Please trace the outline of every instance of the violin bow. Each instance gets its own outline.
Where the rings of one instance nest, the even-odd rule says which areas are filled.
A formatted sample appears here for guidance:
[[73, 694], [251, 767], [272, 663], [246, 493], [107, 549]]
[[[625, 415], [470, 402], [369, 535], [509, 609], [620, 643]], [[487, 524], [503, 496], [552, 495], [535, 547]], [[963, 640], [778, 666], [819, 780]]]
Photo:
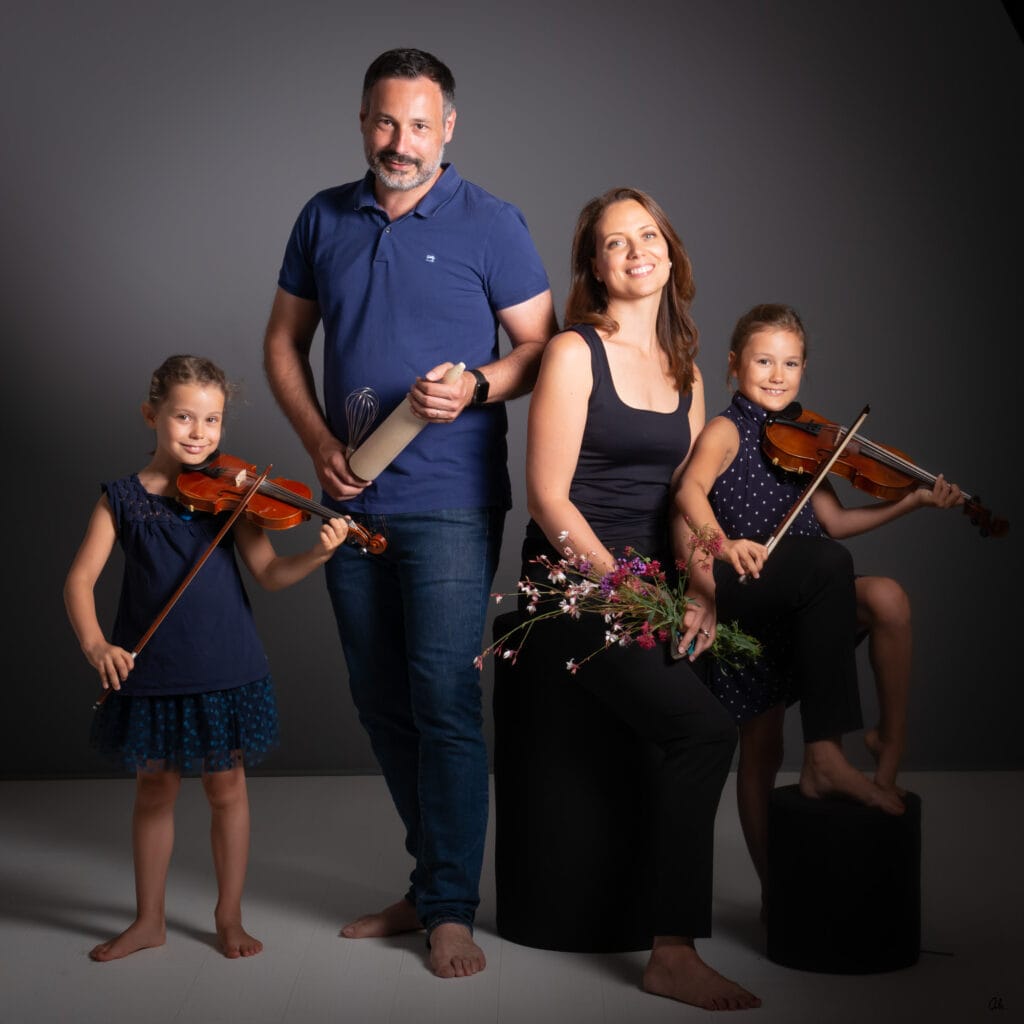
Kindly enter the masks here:
[[[269, 465], [244, 494], [207, 548], [191, 569], [168, 601], [130, 653], [133, 660], [138, 656], [209, 557], [216, 548], [268, 476], [273, 465]], [[104, 702], [112, 691], [108, 689], [103, 691], [93, 706], [93, 710], [97, 710]]]
[[[788, 512], [774, 532], [765, 543], [766, 559], [787, 531], [838, 460], [869, 414], [870, 406], [866, 404], [862, 411], [827, 460], [820, 463], [814, 475], [800, 498]], [[752, 580], [748, 574], [740, 574], [739, 583], [746, 584]]]

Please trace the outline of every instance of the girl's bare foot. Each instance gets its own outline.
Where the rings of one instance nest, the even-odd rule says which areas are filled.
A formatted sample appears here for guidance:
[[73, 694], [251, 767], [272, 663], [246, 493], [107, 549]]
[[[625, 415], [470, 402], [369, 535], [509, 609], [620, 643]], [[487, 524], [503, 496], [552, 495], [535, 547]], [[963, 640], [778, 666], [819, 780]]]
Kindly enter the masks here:
[[341, 935], [348, 938], [384, 937], [422, 929], [422, 925], [419, 920], [413, 905], [403, 898], [379, 912], [361, 916], [357, 920], [346, 925], [341, 930]]
[[216, 928], [218, 943], [220, 949], [224, 956], [231, 959], [256, 955], [262, 951], [263, 945], [261, 941], [248, 934], [238, 920], [223, 922], [218, 922]]
[[885, 789], [869, 779], [847, 761], [838, 743], [830, 740], [807, 743], [799, 783], [800, 793], [811, 798], [819, 798], [835, 794], [845, 796], [863, 804], [874, 807], [893, 815], [904, 814], [905, 806], [894, 789]]
[[700, 958], [691, 942], [685, 939], [657, 938], [642, 980], [643, 989], [649, 993], [673, 999], [708, 1010], [733, 1010], [757, 1008], [761, 1005], [761, 1000], [738, 984], [720, 975]]
[[149, 922], [138, 918], [126, 930], [116, 937], [94, 947], [88, 955], [95, 961], [105, 962], [122, 958], [142, 949], [157, 947], [166, 943], [166, 928], [163, 920]]
[[454, 922], [445, 922], [435, 927], [430, 933], [429, 939], [430, 953], [429, 960], [431, 969], [437, 977], [445, 978], [470, 976], [483, 970], [487, 964], [483, 951], [475, 942], [469, 928], [465, 925]]

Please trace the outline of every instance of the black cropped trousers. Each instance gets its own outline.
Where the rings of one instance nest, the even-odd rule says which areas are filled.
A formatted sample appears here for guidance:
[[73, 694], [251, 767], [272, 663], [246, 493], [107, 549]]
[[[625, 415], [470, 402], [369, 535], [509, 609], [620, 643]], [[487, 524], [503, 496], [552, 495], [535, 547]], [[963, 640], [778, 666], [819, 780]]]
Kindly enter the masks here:
[[[665, 643], [647, 651], [637, 646], [603, 648], [605, 624], [600, 615], [574, 620], [566, 616], [535, 625], [526, 645], [545, 645], [545, 654], [562, 662], [600, 651], [576, 672], [575, 682], [602, 703], [638, 735], [656, 744], [661, 753], [649, 835], [635, 836], [635, 842], [650, 844], [655, 882], [649, 915], [651, 935], [710, 936], [713, 876], [714, 820], [737, 740], [737, 729], [731, 717], [687, 660], [672, 661]], [[544, 548], [524, 545], [523, 575], [546, 580], [545, 570], [529, 561], [529, 554]]]
[[862, 719], [855, 658], [856, 628], [855, 576], [851, 556], [845, 547], [830, 538], [785, 537], [774, 547], [758, 578], [743, 584], [730, 564], [715, 562], [717, 616], [720, 622], [738, 621], [740, 627], [759, 636], [780, 636], [788, 649], [787, 666], [792, 673], [795, 699], [799, 700], [804, 742], [833, 738], [862, 727]]

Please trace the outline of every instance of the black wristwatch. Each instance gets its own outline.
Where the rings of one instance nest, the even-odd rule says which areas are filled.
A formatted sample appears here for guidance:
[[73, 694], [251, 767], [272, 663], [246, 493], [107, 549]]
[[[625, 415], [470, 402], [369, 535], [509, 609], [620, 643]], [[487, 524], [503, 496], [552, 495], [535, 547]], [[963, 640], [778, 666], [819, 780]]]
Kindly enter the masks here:
[[486, 402], [489, 394], [489, 382], [480, 370], [471, 368], [468, 372], [474, 376], [476, 382], [471, 404], [475, 406], [482, 405]]

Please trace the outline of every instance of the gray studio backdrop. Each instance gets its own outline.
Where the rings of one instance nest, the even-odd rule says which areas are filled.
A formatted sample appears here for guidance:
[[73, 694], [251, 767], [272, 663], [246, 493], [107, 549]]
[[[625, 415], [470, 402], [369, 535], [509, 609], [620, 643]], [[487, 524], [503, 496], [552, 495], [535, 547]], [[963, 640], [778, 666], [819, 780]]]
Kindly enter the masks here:
[[[868, 436], [904, 449], [925, 469], [944, 472], [1012, 521], [1021, 510], [1012, 410], [1019, 368], [1023, 50], [1012, 23], [997, 0], [864, 0], [858, 3], [685, 0], [485, 3], [205, 2], [44, 2], [6, 6], [0, 21], [3, 149], [0, 295], [5, 335], [3, 426], [7, 489], [2, 775], [89, 775], [107, 772], [86, 745], [96, 684], [66, 621], [59, 591], [101, 482], [142, 467], [151, 443], [138, 411], [152, 368], [173, 351], [203, 352], [244, 385], [223, 447], [280, 475], [315, 482], [308, 460], [272, 400], [261, 370], [261, 339], [286, 238], [301, 204], [319, 189], [363, 175], [357, 112], [362, 72], [373, 57], [390, 46], [422, 46], [449, 62], [457, 79], [458, 125], [448, 155], [463, 175], [522, 207], [548, 268], [558, 308], [565, 300], [570, 234], [582, 203], [610, 186], [627, 183], [650, 191], [667, 210], [693, 257], [709, 413], [727, 404], [723, 378], [728, 333], [737, 316], [756, 301], [786, 301], [801, 309], [812, 336], [804, 406], [845, 422], [869, 402]], [[1020, 524], [1003, 540], [983, 539], [959, 514], [922, 512], [851, 543], [859, 571], [896, 576], [912, 595], [916, 627], [916, 674], [908, 768], [1021, 768]], [[285, 739], [265, 772], [374, 772], [375, 762], [355, 716], [320, 574], [287, 592], [252, 596], [278, 687]], [[496, 587], [513, 588], [525, 515], [522, 476], [526, 399], [510, 406], [514, 504]], [[121, 565], [115, 559], [98, 593], [105, 622], [112, 619]], [[274, 537], [285, 551], [312, 542], [307, 526]], [[797, 716], [790, 714], [790, 766], [800, 753]], [[867, 717], [875, 707], [865, 659], [862, 690]], [[491, 668], [483, 676], [489, 725]]]

